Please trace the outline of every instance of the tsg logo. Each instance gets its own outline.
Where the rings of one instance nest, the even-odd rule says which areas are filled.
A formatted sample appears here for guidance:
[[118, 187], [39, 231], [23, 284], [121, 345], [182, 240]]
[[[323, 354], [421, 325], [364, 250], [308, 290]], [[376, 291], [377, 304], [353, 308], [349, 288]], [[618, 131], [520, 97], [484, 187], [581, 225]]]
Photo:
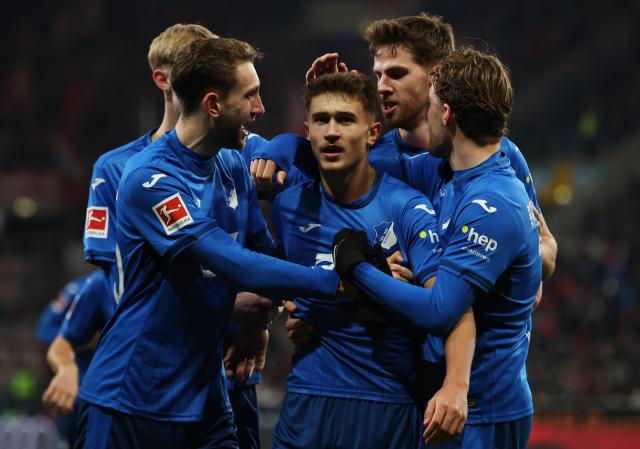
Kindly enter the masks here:
[[484, 248], [485, 252], [491, 251], [495, 251], [498, 246], [498, 242], [485, 235], [478, 234], [474, 228], [470, 228], [465, 224], [461, 229], [462, 233], [467, 234], [467, 240], [474, 243], [479, 245]]

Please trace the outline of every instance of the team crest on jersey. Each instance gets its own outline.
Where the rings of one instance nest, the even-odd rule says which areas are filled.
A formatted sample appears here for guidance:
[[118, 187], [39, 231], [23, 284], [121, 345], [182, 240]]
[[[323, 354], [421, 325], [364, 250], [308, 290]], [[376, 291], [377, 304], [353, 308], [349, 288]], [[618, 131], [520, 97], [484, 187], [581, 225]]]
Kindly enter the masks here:
[[152, 208], [155, 214], [162, 224], [167, 234], [170, 235], [194, 221], [188, 210], [179, 193], [176, 193], [157, 204]]
[[95, 206], [87, 208], [85, 227], [85, 237], [106, 239], [108, 236], [108, 232], [109, 212], [107, 207], [102, 207]]
[[397, 237], [394, 231], [394, 222], [384, 221], [382, 223], [378, 224], [373, 227], [375, 234], [375, 239], [374, 243], [379, 243], [383, 249], [387, 250], [393, 247], [397, 242]]
[[230, 208], [235, 210], [237, 208], [238, 204], [238, 198], [237, 193], [235, 187], [232, 187], [232, 188], [228, 195], [227, 196], [227, 203]]

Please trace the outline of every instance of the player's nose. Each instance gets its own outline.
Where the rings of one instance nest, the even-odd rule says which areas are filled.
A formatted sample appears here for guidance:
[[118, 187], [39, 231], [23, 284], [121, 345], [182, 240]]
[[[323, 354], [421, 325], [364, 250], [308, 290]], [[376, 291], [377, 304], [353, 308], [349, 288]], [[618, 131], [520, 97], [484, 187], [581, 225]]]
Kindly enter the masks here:
[[252, 113], [255, 117], [255, 115], [264, 114], [265, 112], [266, 111], [261, 98], [258, 94], [252, 108]]

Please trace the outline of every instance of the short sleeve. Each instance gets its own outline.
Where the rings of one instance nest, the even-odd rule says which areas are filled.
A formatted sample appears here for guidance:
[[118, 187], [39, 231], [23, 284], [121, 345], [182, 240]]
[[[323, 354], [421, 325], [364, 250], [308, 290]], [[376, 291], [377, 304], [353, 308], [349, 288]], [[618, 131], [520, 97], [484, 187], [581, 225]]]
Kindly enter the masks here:
[[110, 179], [99, 159], [94, 166], [91, 178], [85, 220], [84, 236], [83, 241], [85, 258], [89, 263], [98, 264], [102, 262], [115, 263], [115, 247], [116, 243], [115, 230], [115, 201], [117, 185], [114, 185], [114, 180]]

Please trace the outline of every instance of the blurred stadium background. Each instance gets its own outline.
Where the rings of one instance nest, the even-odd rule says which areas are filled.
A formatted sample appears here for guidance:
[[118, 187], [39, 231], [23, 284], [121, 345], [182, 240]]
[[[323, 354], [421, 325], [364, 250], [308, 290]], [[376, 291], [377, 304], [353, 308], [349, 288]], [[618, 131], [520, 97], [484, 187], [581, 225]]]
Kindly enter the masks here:
[[[0, 416], [0, 435], [19, 425], [46, 433], [50, 421], [39, 400], [50, 377], [43, 349], [33, 337], [37, 316], [67, 280], [91, 269], [82, 259], [82, 231], [91, 164], [103, 152], [128, 141], [157, 124], [162, 113], [161, 96], [151, 82], [145, 55], [152, 37], [175, 22], [200, 22], [218, 34], [250, 41], [267, 55], [258, 67], [267, 114], [257, 120], [252, 130], [268, 138], [282, 131], [301, 131], [301, 88], [305, 70], [316, 56], [335, 50], [353, 67], [368, 73], [372, 64], [359, 32], [372, 19], [414, 14], [422, 10], [440, 14], [453, 24], [458, 42], [496, 51], [511, 67], [516, 94], [516, 107], [510, 124], [511, 138], [521, 147], [531, 166], [543, 210], [560, 248], [556, 273], [545, 285], [542, 307], [535, 313], [528, 372], [537, 411], [531, 448], [581, 448], [640, 447], [640, 237], [640, 203], [632, 196], [640, 190], [640, 125], [640, 65], [636, 52], [640, 47], [640, 3], [632, 1], [604, 2], [589, 0], [583, 2], [482, 0], [472, 2], [353, 0], [242, 2], [67, 0], [56, 2], [11, 2], [3, 5], [4, 22], [0, 46], [4, 61], [0, 70]], [[275, 324], [260, 397], [265, 448], [282, 398], [291, 349], [280, 322]], [[55, 447], [55, 442], [42, 437], [40, 447]]]

